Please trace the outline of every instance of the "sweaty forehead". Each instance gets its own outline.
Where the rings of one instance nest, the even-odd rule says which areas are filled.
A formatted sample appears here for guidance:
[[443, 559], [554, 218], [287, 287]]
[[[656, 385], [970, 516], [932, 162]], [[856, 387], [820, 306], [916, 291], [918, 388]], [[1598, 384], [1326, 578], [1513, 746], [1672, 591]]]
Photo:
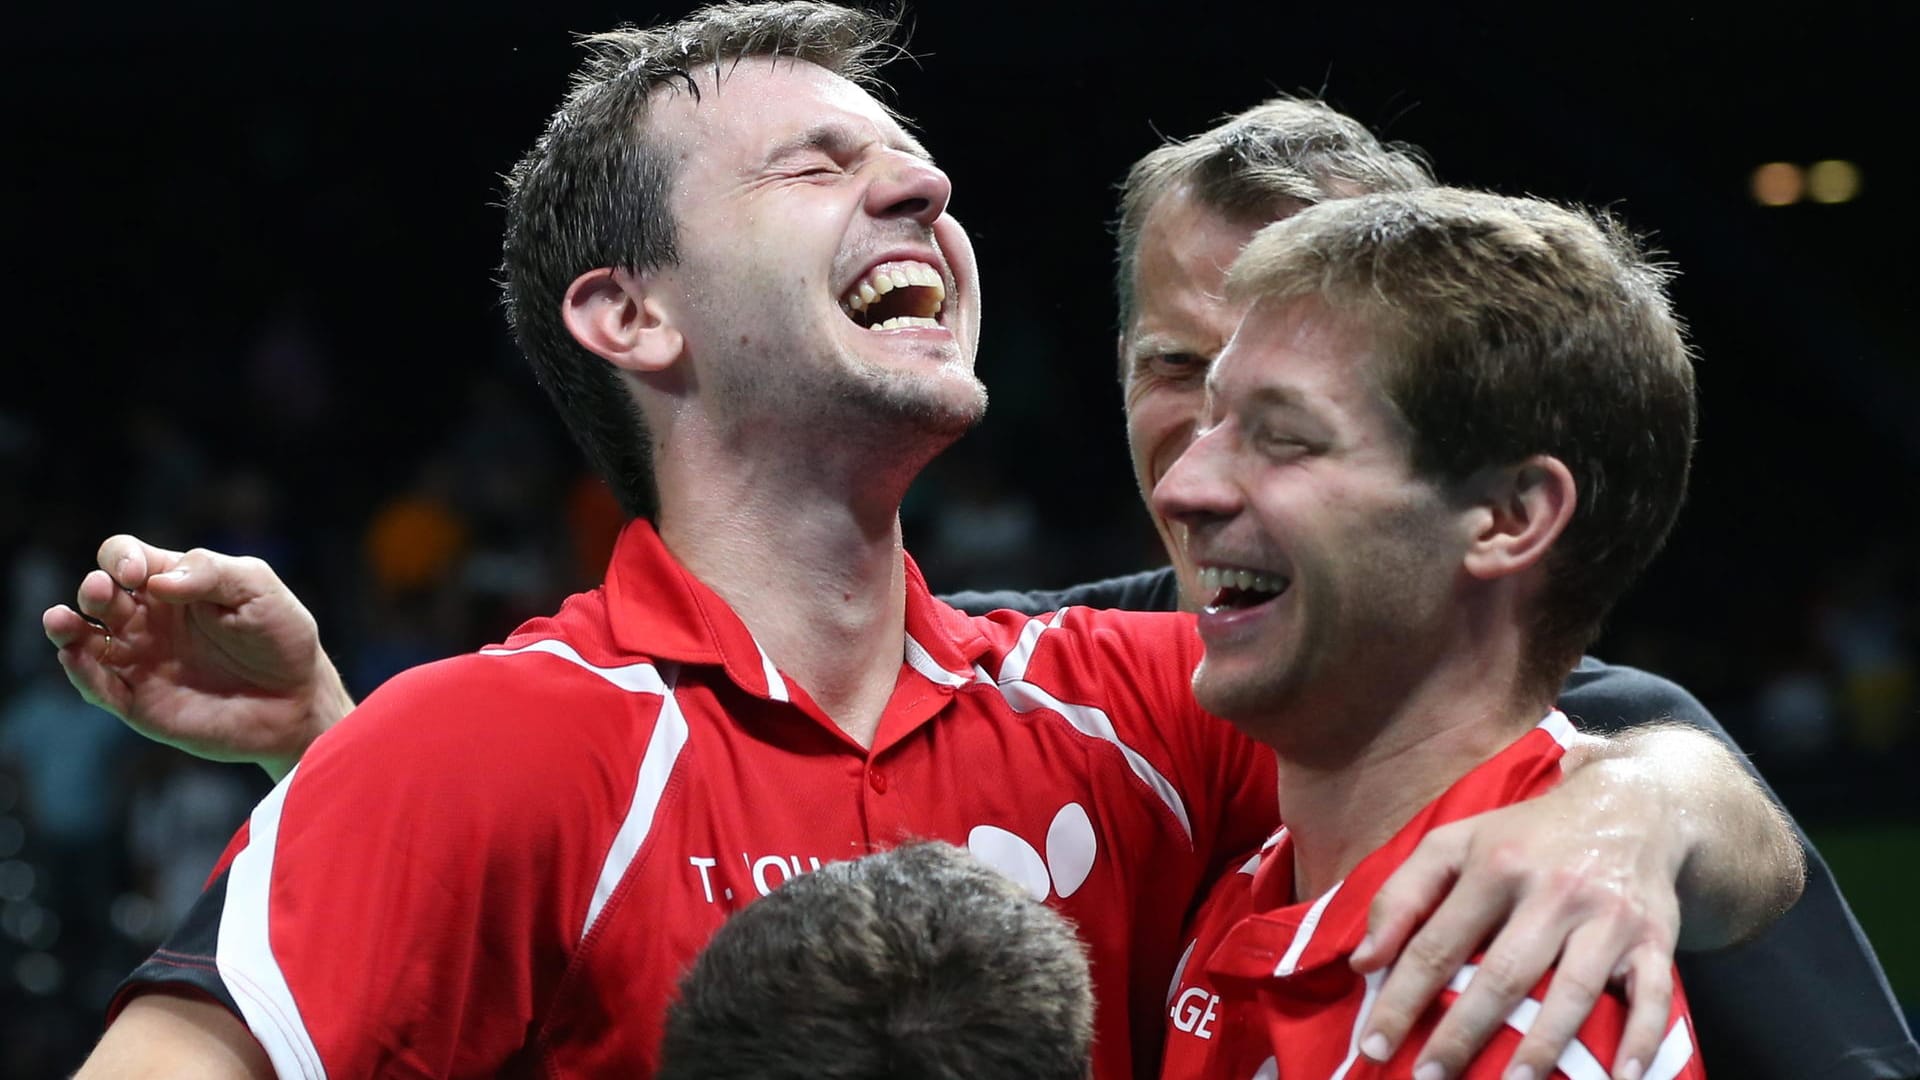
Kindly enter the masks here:
[[1331, 403], [1346, 411], [1371, 412], [1388, 401], [1379, 383], [1379, 341], [1370, 327], [1353, 313], [1334, 310], [1317, 297], [1254, 303], [1237, 327], [1227, 348], [1208, 374], [1209, 389], [1217, 395], [1267, 401], [1280, 398]]

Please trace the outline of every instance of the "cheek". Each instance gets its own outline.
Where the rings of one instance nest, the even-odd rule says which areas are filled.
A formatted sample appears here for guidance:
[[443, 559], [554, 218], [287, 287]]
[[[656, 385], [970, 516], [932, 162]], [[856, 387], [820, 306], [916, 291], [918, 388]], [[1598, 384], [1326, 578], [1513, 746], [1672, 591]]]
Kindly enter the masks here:
[[1136, 474], [1144, 489], [1150, 490], [1192, 442], [1195, 424], [1194, 407], [1188, 399], [1198, 396], [1162, 388], [1146, 390], [1131, 398], [1128, 416], [1128, 433]]
[[949, 270], [954, 275], [956, 287], [973, 301], [973, 317], [977, 319], [980, 294], [976, 260], [969, 236], [957, 220], [948, 214], [944, 214], [934, 223], [934, 240], [947, 262]]

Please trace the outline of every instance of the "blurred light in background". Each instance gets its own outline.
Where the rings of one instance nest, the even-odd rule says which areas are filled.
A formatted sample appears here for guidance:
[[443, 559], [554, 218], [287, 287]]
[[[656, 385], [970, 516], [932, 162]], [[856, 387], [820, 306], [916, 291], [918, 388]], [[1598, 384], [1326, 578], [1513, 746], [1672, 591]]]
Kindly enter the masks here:
[[1761, 165], [1752, 174], [1752, 192], [1755, 200], [1763, 206], [1784, 206], [1798, 202], [1806, 192], [1807, 180], [1801, 168], [1795, 164], [1784, 162], [1774, 162]]
[[45, 952], [31, 952], [20, 957], [13, 968], [16, 981], [32, 995], [47, 996], [59, 990], [64, 976], [63, 968], [58, 959]]
[[1806, 172], [1806, 186], [1809, 197], [1818, 203], [1833, 204], [1848, 202], [1858, 195], [1861, 185], [1861, 172], [1854, 163], [1843, 160], [1822, 160], [1811, 165]]

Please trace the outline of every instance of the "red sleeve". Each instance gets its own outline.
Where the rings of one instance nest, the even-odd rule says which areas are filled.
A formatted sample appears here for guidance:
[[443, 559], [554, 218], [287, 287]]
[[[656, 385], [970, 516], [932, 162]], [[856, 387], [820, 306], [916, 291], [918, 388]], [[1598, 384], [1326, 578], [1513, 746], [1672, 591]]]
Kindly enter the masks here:
[[[219, 981], [281, 1074], [474, 1076], [499, 1071], [526, 1044], [582, 933], [599, 868], [623, 809], [619, 752], [596, 742], [619, 737], [614, 723], [595, 731], [592, 709], [577, 708], [566, 665], [541, 658], [464, 657], [407, 673], [391, 682], [313, 746], [298, 768], [256, 808], [220, 883], [208, 894]], [[625, 729], [649, 726], [656, 699], [635, 695]]]

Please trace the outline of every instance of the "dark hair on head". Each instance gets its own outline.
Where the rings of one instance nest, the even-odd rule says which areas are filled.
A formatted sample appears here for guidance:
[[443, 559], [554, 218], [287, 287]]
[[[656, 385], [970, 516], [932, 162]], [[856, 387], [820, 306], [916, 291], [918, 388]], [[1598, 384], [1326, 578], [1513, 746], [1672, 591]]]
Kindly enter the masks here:
[[588, 56], [573, 77], [569, 93], [539, 139], [507, 176], [502, 281], [505, 308], [518, 343], [582, 449], [630, 515], [652, 517], [658, 510], [649, 432], [618, 371], [574, 341], [561, 316], [562, 298], [578, 275], [607, 266], [643, 273], [677, 261], [677, 233], [670, 202], [675, 155], [647, 131], [648, 105], [661, 87], [677, 86], [698, 99], [701, 70], [746, 57], [775, 57], [815, 64], [865, 87], [878, 88], [876, 69], [899, 51], [892, 43], [897, 17], [806, 0], [770, 3], [725, 3], [704, 7], [674, 23], [644, 30], [628, 26], [582, 37]]
[[1069, 924], [1003, 876], [952, 845], [929, 842], [840, 863], [795, 878], [732, 917], [714, 936], [684, 979], [666, 1020], [659, 1080], [1085, 1080], [1090, 1071], [1093, 1003], [1087, 960]]
[[1411, 430], [1413, 468], [1441, 482], [1461, 482], [1484, 468], [1517, 465], [1533, 455], [1550, 455], [1565, 463], [1577, 486], [1575, 513], [1545, 558], [1549, 579], [1530, 633], [1529, 680], [1555, 689], [1594, 638], [1614, 603], [1663, 545], [1684, 499], [1697, 421], [1692, 357], [1665, 290], [1672, 274], [1611, 217], [1534, 199], [1439, 188], [1331, 201], [1267, 227], [1250, 241], [1228, 277], [1228, 295], [1245, 303], [1285, 303], [1310, 297], [1373, 335], [1379, 384]]
[[1138, 250], [1141, 231], [1151, 210], [1166, 195], [1182, 188], [1202, 205], [1231, 220], [1260, 224], [1325, 200], [1375, 192], [1413, 190], [1435, 183], [1418, 149], [1406, 144], [1382, 142], [1361, 123], [1315, 99], [1282, 95], [1223, 118], [1216, 126], [1189, 139], [1166, 142], [1134, 163], [1121, 185], [1120, 212], [1116, 227], [1117, 249], [1116, 293], [1122, 334], [1129, 330], [1135, 317]]

